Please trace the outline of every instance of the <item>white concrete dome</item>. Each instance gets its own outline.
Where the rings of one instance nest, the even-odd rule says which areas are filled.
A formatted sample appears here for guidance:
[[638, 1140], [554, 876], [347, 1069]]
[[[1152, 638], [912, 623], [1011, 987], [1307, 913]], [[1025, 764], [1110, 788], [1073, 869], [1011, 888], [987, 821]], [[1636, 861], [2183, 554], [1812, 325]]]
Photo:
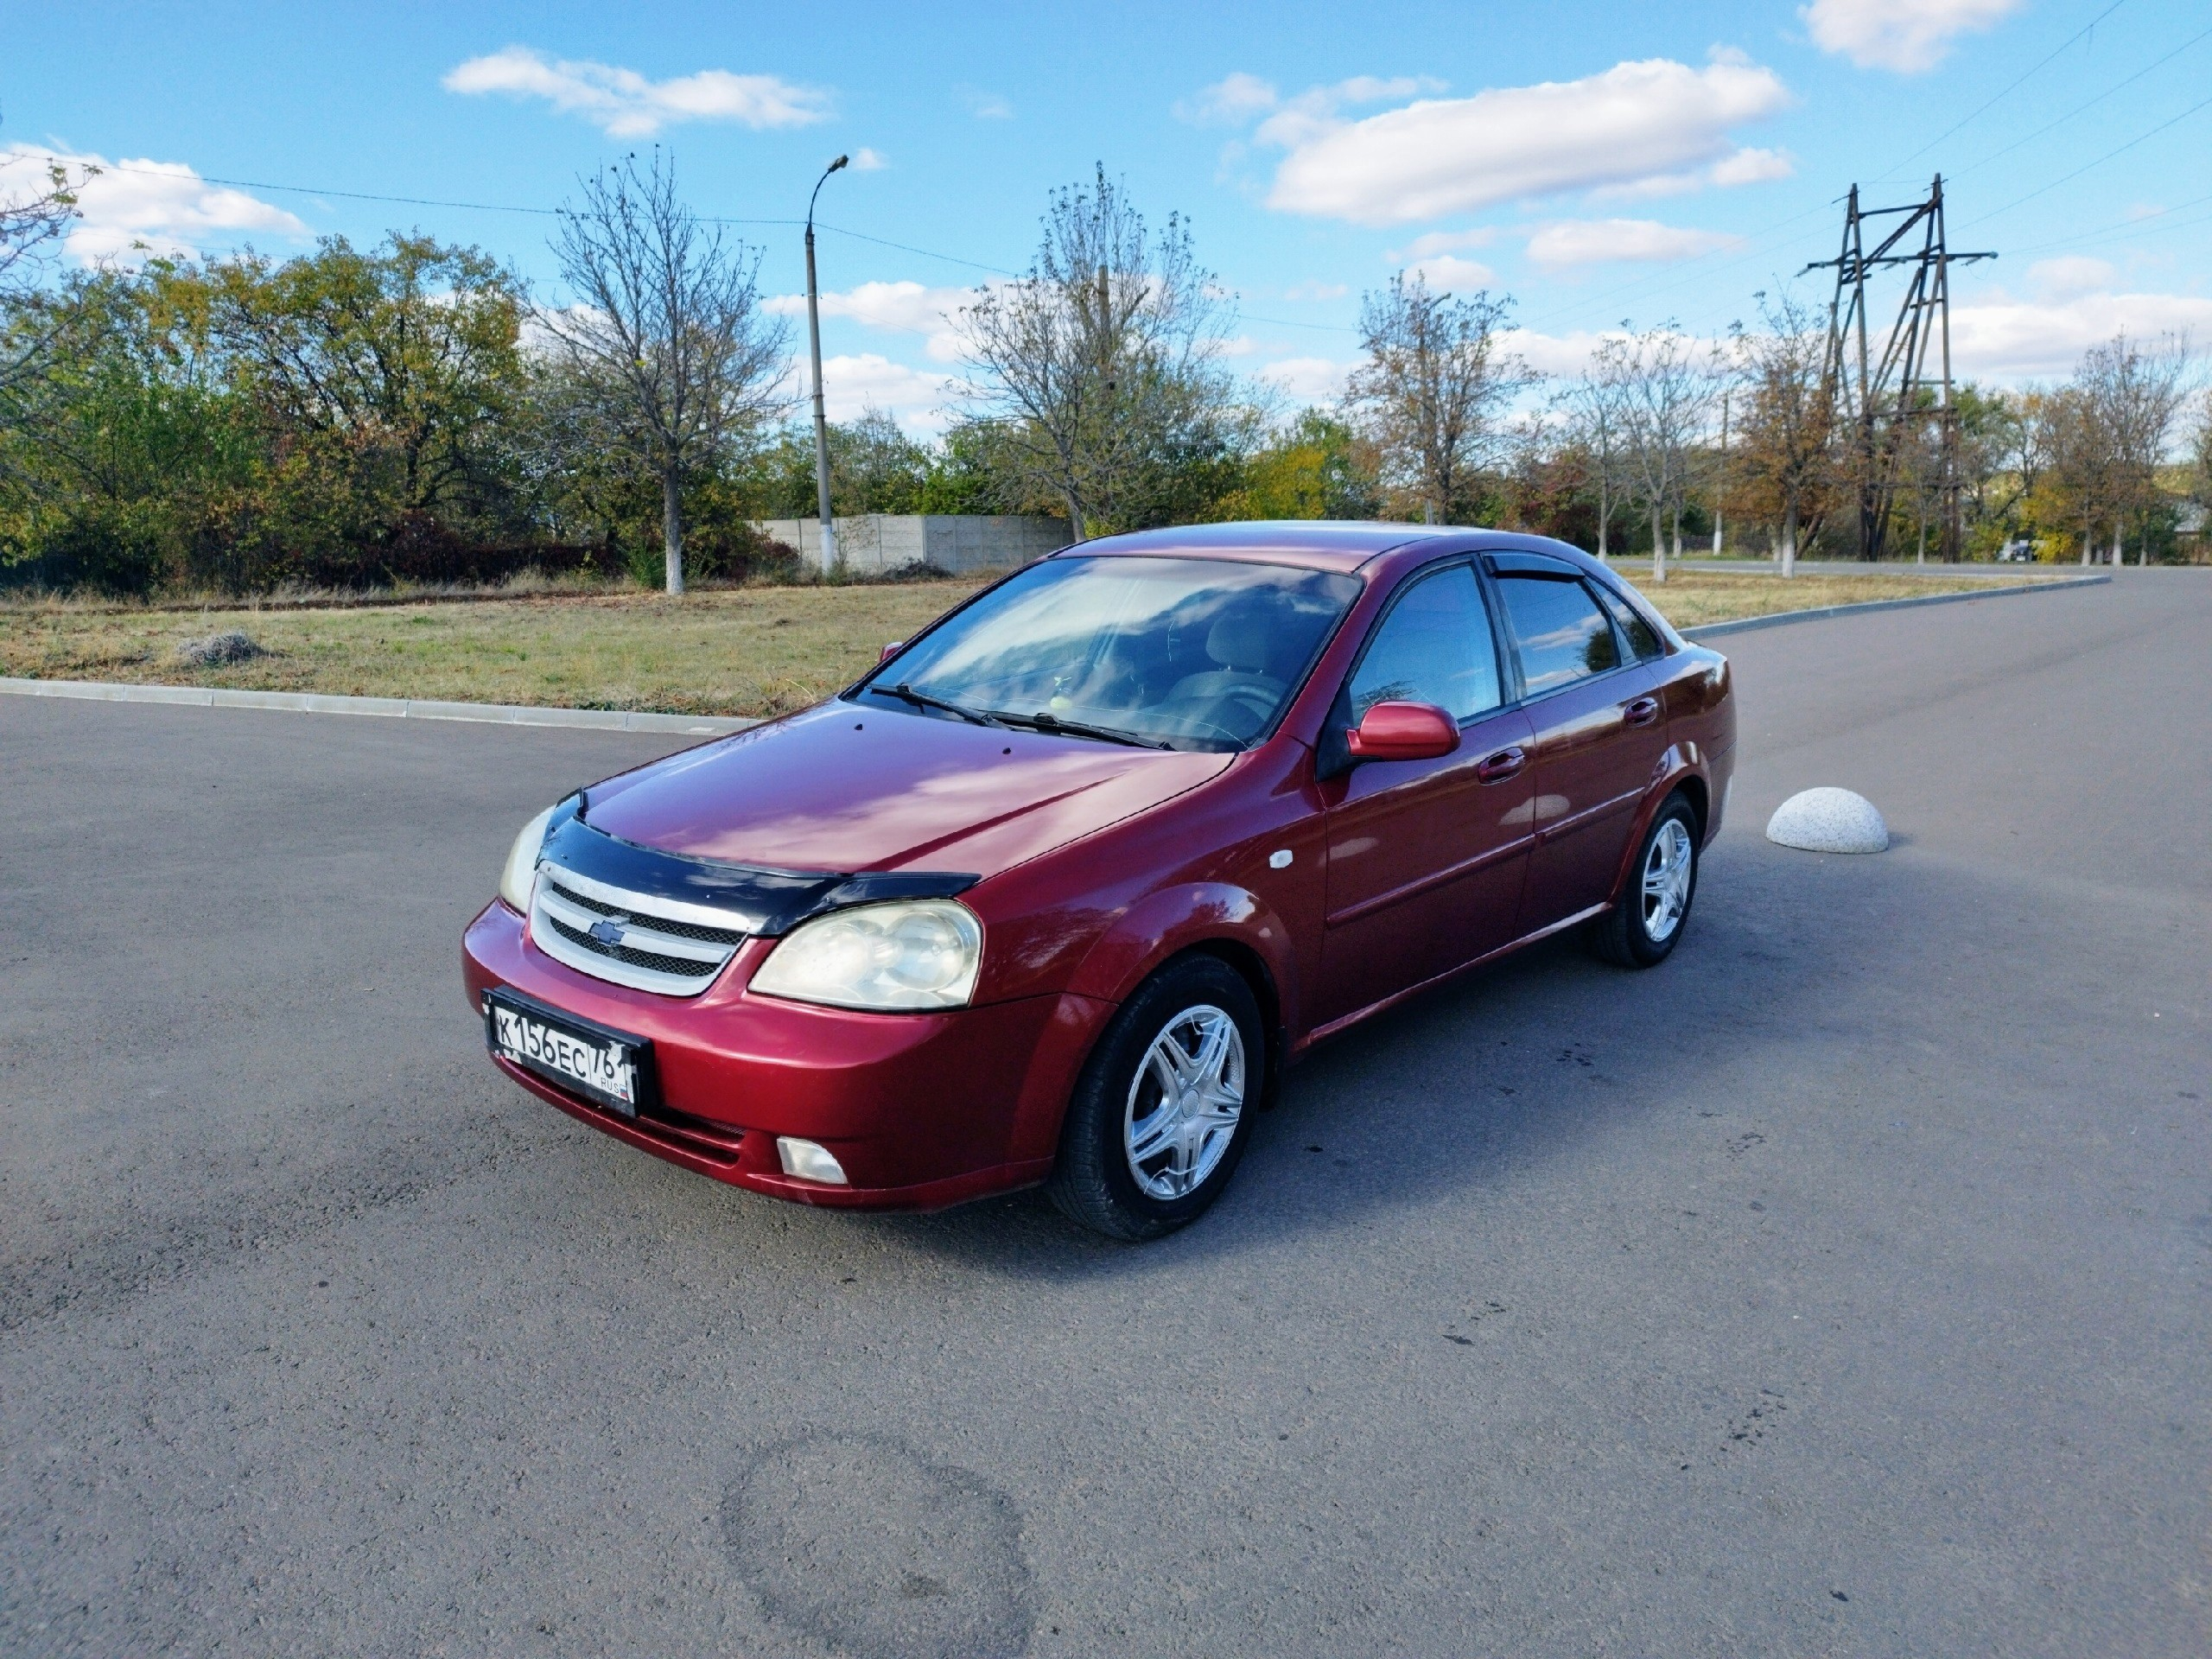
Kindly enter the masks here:
[[1865, 797], [1840, 787], [1821, 786], [1802, 791], [1783, 803], [1771, 817], [1765, 834], [1777, 844], [1805, 850], [1845, 854], [1868, 854], [1884, 852], [1890, 842], [1887, 829], [1880, 812]]

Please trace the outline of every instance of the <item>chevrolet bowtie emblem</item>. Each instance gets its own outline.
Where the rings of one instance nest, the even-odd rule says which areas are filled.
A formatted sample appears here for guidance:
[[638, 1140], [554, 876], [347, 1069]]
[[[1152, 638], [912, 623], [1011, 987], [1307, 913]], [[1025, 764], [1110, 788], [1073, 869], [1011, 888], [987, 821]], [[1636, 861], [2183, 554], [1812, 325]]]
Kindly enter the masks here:
[[626, 936], [624, 925], [630, 919], [626, 915], [604, 918], [594, 923], [588, 930], [589, 936], [599, 944], [609, 947], [618, 947], [624, 944]]

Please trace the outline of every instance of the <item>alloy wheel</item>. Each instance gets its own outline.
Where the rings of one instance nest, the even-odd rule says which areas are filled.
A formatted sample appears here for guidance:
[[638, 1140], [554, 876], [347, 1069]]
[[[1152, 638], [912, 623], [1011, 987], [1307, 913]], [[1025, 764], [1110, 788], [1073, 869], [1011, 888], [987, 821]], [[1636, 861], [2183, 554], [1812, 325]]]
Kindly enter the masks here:
[[1132, 1081], [1123, 1116], [1123, 1147], [1130, 1173], [1141, 1192], [1157, 1201], [1180, 1198], [1203, 1184], [1218, 1165], [1234, 1140], [1245, 1101], [1247, 1071], [1243, 1038], [1232, 1015], [1217, 1007], [1204, 1003], [1181, 1010], [1154, 1039]]
[[1694, 870], [1694, 850], [1689, 832], [1680, 817], [1669, 817], [1662, 823], [1649, 847], [1641, 876], [1642, 911], [1645, 936], [1655, 944], [1663, 944], [1675, 933], [1689, 906]]

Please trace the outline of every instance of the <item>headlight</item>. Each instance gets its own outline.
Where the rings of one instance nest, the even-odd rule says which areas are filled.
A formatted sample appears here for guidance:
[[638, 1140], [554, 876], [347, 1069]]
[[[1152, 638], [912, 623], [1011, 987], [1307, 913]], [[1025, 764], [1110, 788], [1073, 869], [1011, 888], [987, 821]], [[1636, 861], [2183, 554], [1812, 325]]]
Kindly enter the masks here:
[[764, 995], [849, 1008], [888, 1011], [964, 1007], [971, 995], [980, 964], [982, 928], [975, 915], [961, 904], [942, 899], [880, 903], [838, 911], [801, 925], [785, 938], [755, 974], [748, 988]]
[[528, 915], [537, 861], [551, 820], [559, 804], [537, 813], [524, 826], [509, 852], [499, 886], [499, 897], [517, 912]]

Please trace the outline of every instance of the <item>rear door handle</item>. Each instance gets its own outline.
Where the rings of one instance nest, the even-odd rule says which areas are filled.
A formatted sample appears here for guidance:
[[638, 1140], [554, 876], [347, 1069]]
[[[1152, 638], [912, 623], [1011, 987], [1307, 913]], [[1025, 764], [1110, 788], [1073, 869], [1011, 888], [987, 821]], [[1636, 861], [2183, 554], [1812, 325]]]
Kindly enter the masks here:
[[1624, 707], [1624, 717], [1626, 723], [1632, 726], [1643, 726], [1649, 724], [1656, 719], [1661, 710], [1660, 702], [1656, 696], [1643, 696], [1630, 702]]
[[1519, 746], [1513, 746], [1492, 753], [1478, 763], [1475, 772], [1478, 781], [1485, 784], [1502, 781], [1516, 774], [1524, 767], [1527, 759], [1526, 751]]

